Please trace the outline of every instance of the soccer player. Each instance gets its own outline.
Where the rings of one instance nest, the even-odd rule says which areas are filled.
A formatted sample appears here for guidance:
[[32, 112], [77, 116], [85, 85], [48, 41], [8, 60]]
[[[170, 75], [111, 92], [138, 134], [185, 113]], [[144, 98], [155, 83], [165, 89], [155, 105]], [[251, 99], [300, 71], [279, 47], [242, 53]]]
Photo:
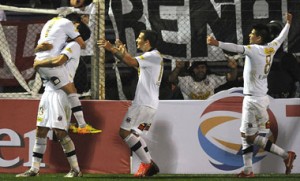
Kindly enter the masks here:
[[49, 81], [46, 84], [45, 90], [40, 101], [37, 117], [37, 121], [36, 138], [35, 143], [33, 149], [32, 164], [30, 169], [21, 174], [17, 174], [16, 177], [31, 177], [39, 175], [40, 165], [42, 161], [43, 156], [46, 150], [47, 142], [47, 134], [51, 128], [57, 137], [61, 145], [69, 163], [71, 168], [70, 172], [64, 177], [82, 177], [82, 174], [80, 170], [76, 155], [74, 143], [67, 133], [70, 121], [71, 113], [70, 105], [66, 93], [60, 89], [54, 89]]
[[241, 177], [254, 177], [252, 166], [253, 145], [256, 145], [267, 151], [277, 155], [283, 158], [286, 169], [285, 173], [290, 174], [293, 167], [293, 163], [296, 157], [295, 153], [291, 151], [286, 151], [277, 145], [271, 142], [269, 139], [258, 134], [261, 129], [269, 127], [266, 126], [269, 120], [267, 109], [269, 104], [267, 77], [271, 67], [274, 55], [280, 46], [287, 37], [292, 20], [292, 15], [288, 13], [286, 16], [287, 23], [281, 32], [279, 36], [269, 43], [268, 44], [270, 34], [267, 26], [261, 24], [254, 26], [249, 36], [250, 45], [244, 46], [231, 43], [225, 43], [217, 40], [210, 36], [207, 37], [207, 45], [217, 46], [224, 50], [238, 53], [242, 53], [246, 56], [243, 75], [244, 79], [244, 91], [243, 89], [244, 96], [242, 112], [241, 125], [240, 129], [242, 142], [242, 149], [244, 165], [244, 170], [236, 176]]
[[[69, 38], [75, 40], [79, 44], [81, 48], [85, 46], [84, 41], [78, 32], [73, 23], [79, 23], [82, 28], [85, 24], [81, 22], [79, 15], [75, 14], [71, 14], [64, 18], [60, 17], [56, 17], [47, 22], [43, 28], [41, 34], [36, 51], [37, 51], [35, 60], [35, 64], [38, 64], [38, 60], [39, 61], [47, 59], [56, 58], [60, 54], [63, 47], [68, 37]], [[73, 131], [84, 134], [89, 133], [97, 133], [101, 131], [96, 129], [90, 125], [85, 122], [82, 109], [81, 103], [78, 96], [77, 91], [73, 83], [70, 83], [70, 79], [68, 73], [69, 72], [65, 70], [65, 66], [56, 66], [55, 68], [49, 67], [40, 67], [36, 66], [37, 71], [39, 72], [41, 76], [44, 81], [49, 81], [58, 89], [62, 89], [68, 94], [68, 98], [71, 104], [72, 110], [75, 117], [78, 123], [79, 127], [71, 127]]]
[[124, 45], [118, 39], [116, 42], [117, 47], [112, 46], [110, 42], [106, 40], [99, 40], [98, 45], [113, 53], [117, 58], [123, 61], [128, 65], [139, 69], [139, 79], [138, 81], [134, 99], [131, 106], [129, 108], [127, 113], [122, 122], [119, 132], [119, 134], [127, 144], [132, 151], [136, 154], [141, 161], [138, 171], [133, 175], [136, 177], [142, 177], [151, 176], [159, 172], [158, 166], [154, 163], [144, 140], [140, 135], [143, 131], [147, 131], [149, 128], [156, 112], [159, 102], [159, 89], [161, 82], [163, 71], [163, 60], [160, 52], [156, 49], [157, 33], [151, 30], [142, 30], [136, 40], [137, 46], [143, 53], [141, 56], [133, 57], [128, 53]]

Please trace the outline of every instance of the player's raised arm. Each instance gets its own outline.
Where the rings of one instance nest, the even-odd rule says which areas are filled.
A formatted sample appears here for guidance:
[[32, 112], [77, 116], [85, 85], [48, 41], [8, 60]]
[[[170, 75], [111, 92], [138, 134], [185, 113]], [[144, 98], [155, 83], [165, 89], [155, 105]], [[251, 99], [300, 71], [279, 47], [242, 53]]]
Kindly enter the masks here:
[[219, 41], [217, 40], [213, 37], [209, 35], [208, 37], [207, 35], [207, 44], [213, 46], [217, 46], [218, 48], [219, 44]]
[[238, 53], [243, 53], [244, 51], [244, 49], [242, 45], [238, 45], [233, 43], [227, 43], [216, 40], [215, 38], [211, 36], [207, 36], [207, 44], [213, 46], [220, 47], [220, 48], [225, 50], [228, 51]]
[[104, 48], [108, 51], [109, 51], [115, 56], [119, 59], [123, 61], [129, 66], [133, 67], [137, 67], [139, 66], [138, 61], [127, 52], [126, 47], [126, 46], [119, 41], [118, 40], [118, 45], [117, 47], [112, 45], [110, 42], [104, 39], [100, 39], [97, 44], [100, 45], [98, 46]]
[[289, 24], [293, 23], [292, 22], [292, 18], [293, 18], [292, 14], [288, 13], [286, 15], [286, 22]]

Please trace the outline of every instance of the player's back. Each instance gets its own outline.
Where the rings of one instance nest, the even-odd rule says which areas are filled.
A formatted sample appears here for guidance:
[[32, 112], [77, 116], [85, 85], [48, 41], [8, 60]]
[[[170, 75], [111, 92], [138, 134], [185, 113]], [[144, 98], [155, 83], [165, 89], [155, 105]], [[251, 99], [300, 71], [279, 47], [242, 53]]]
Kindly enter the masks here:
[[48, 21], [44, 26], [41, 32], [40, 39], [39, 38], [38, 44], [42, 43], [47, 42], [53, 45], [53, 48], [50, 50], [36, 53], [37, 57], [37, 59], [42, 59], [57, 56], [61, 51], [68, 37], [72, 38], [73, 39], [79, 36], [79, 34], [71, 21], [65, 18], [59, 17], [55, 17]]

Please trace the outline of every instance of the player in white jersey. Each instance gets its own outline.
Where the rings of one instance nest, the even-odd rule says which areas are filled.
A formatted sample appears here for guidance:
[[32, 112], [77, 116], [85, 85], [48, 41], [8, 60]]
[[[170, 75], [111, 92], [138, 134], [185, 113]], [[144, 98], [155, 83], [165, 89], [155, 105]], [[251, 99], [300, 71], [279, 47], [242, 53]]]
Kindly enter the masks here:
[[77, 159], [74, 143], [68, 134], [68, 129], [70, 121], [71, 115], [71, 111], [67, 96], [65, 92], [59, 89], [54, 89], [47, 86], [52, 84], [49, 81], [46, 86], [46, 90], [42, 95], [38, 109], [37, 120], [36, 139], [33, 148], [33, 152], [31, 168], [25, 172], [20, 174], [16, 175], [16, 177], [31, 177], [39, 175], [40, 167], [44, 153], [45, 153], [47, 144], [47, 135], [50, 129], [54, 131], [61, 145], [69, 163], [71, 168], [70, 172], [64, 177], [80, 177], [82, 176]]
[[[35, 69], [40, 70], [40, 68], [49, 67], [53, 68], [48, 68], [50, 71], [47, 70], [49, 79], [51, 83], [48, 87], [52, 87], [54, 89], [61, 89], [67, 93], [70, 102], [72, 107], [72, 110], [77, 121], [78, 121], [79, 127], [77, 127], [71, 124], [70, 128], [73, 132], [81, 134], [92, 133], [98, 133], [102, 131], [94, 128], [85, 122], [83, 114], [82, 109], [81, 103], [78, 96], [77, 91], [73, 82], [74, 77], [80, 60], [80, 48], [79, 44], [75, 41], [69, 38], [69, 42], [65, 45], [64, 49], [61, 51], [59, 56], [54, 57], [46, 59], [35, 61], [33, 65]], [[81, 36], [84, 41], [89, 39], [91, 33], [88, 27], [84, 23], [80, 22], [75, 24]]]
[[134, 175], [136, 177], [140, 177], [151, 176], [159, 172], [159, 168], [153, 161], [147, 147], [147, 144], [139, 134], [143, 131], [147, 131], [150, 126], [158, 107], [159, 99], [159, 89], [161, 82], [163, 71], [163, 59], [159, 51], [155, 49], [157, 40], [157, 32], [150, 30], [142, 30], [136, 40], [137, 44], [137, 48], [144, 52], [141, 56], [133, 57], [126, 51], [125, 46], [118, 40], [115, 42], [117, 47], [113, 47], [109, 41], [105, 40], [99, 40], [98, 43], [100, 47], [102, 47], [111, 52], [119, 59], [125, 62], [127, 65], [138, 68], [139, 72], [139, 79], [138, 81], [134, 99], [131, 106], [129, 108], [127, 113], [122, 122], [119, 133], [120, 135], [132, 151], [137, 155], [141, 162], [139, 169]]
[[275, 154], [283, 158], [286, 168], [285, 174], [290, 174], [293, 167], [293, 163], [296, 157], [295, 153], [291, 151], [286, 151], [269, 140], [269, 139], [258, 134], [263, 129], [270, 129], [265, 125], [268, 125], [269, 117], [267, 111], [269, 103], [269, 98], [267, 94], [268, 89], [267, 78], [273, 59], [274, 55], [283, 42], [287, 37], [292, 20], [292, 15], [288, 13], [286, 17], [287, 22], [284, 28], [281, 32], [279, 36], [269, 43], [268, 43], [270, 35], [269, 28], [265, 25], [257, 25], [253, 27], [253, 29], [249, 35], [250, 45], [244, 46], [231, 43], [226, 43], [218, 41], [209, 35], [206, 42], [210, 45], [217, 46], [227, 51], [242, 53], [246, 56], [243, 75], [244, 79], [244, 88], [243, 92], [245, 96], [243, 102], [241, 126], [240, 128], [242, 140], [242, 146], [244, 165], [244, 170], [236, 176], [241, 177], [254, 177], [252, 167], [253, 145], [256, 145], [267, 151]]

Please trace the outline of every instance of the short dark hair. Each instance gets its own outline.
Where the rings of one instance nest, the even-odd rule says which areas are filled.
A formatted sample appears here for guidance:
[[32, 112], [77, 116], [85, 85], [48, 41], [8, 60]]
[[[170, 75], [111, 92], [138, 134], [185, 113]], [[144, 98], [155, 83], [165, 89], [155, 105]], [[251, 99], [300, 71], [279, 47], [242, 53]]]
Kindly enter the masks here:
[[188, 71], [192, 77], [195, 76], [195, 75], [193, 70], [200, 65], [205, 65], [206, 67], [206, 71], [207, 69], [206, 73], [209, 74], [211, 73], [207, 63], [207, 61], [193, 61], [191, 65], [188, 69]]
[[77, 13], [76, 12], [66, 15], [66, 17], [65, 18], [73, 22], [74, 23], [75, 22], [80, 23], [81, 21], [81, 16]]
[[260, 36], [262, 39], [262, 40], [261, 44], [265, 44], [269, 42], [271, 39], [269, 28], [268, 29], [267, 25], [261, 24], [256, 24], [258, 25], [254, 25], [253, 28], [255, 31], [256, 36]]
[[201, 65], [205, 65], [207, 68], [208, 66], [206, 61], [193, 61], [190, 67], [191, 71], [192, 70], [198, 66]]
[[81, 21], [77, 28], [79, 33], [80, 33], [80, 35], [84, 41], [88, 40], [90, 38], [91, 32], [90, 28], [84, 23], [82, 22]]
[[150, 46], [153, 48], [156, 48], [157, 44], [158, 36], [157, 32], [156, 32], [152, 30], [143, 30], [140, 32], [144, 34], [144, 40], [148, 40], [150, 42]]

